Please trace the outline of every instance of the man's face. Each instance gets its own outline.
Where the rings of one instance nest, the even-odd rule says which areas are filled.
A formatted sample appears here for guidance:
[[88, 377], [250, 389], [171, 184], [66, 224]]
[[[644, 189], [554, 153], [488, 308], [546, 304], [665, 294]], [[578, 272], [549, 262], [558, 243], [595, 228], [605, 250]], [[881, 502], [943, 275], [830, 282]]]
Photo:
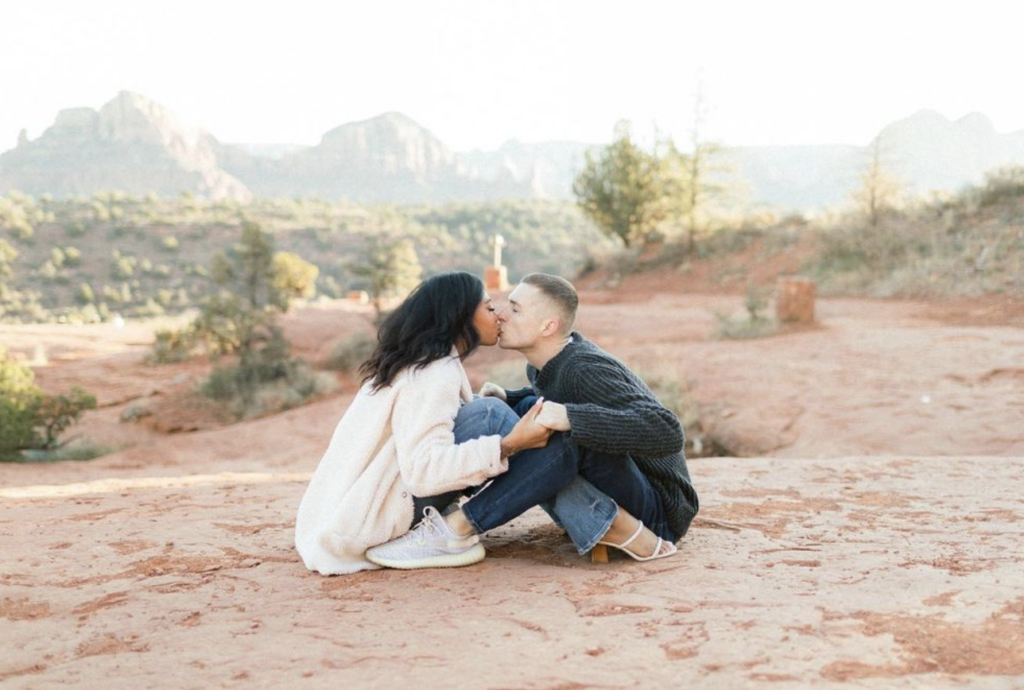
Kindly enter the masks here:
[[498, 315], [501, 322], [499, 346], [504, 349], [523, 350], [533, 347], [551, 328], [551, 321], [557, 318], [556, 310], [549, 299], [535, 286], [520, 283], [509, 296], [508, 303], [499, 310]]

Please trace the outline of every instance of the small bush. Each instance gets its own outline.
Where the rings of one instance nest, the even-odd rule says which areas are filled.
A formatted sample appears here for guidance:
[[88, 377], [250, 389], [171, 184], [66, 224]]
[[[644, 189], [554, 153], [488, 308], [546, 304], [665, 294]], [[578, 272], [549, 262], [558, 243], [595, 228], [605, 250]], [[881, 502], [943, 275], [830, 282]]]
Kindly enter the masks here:
[[152, 354], [149, 361], [160, 364], [187, 361], [192, 355], [197, 343], [195, 330], [189, 326], [181, 330], [161, 329], [156, 331]]
[[986, 175], [986, 183], [980, 191], [979, 205], [983, 207], [995, 205], [1005, 200], [1016, 199], [1024, 199], [1024, 167], [1008, 167], [996, 170]]
[[304, 360], [296, 358], [271, 366], [238, 364], [215, 368], [200, 386], [200, 394], [225, 404], [231, 415], [237, 419], [244, 419], [294, 408], [306, 402], [309, 398], [327, 393], [336, 388], [337, 383], [332, 375], [314, 372]]
[[76, 293], [75, 297], [78, 304], [82, 305], [93, 304], [95, 301], [95, 293], [92, 288], [88, 283], [81, 283]]
[[717, 337], [725, 339], [753, 339], [767, 336], [777, 332], [778, 325], [774, 318], [766, 316], [762, 313], [768, 306], [768, 301], [763, 290], [752, 284], [748, 284], [745, 306], [747, 313], [746, 317], [737, 319], [721, 313], [716, 313], [718, 324], [716, 332]]
[[750, 318], [742, 317], [737, 319], [720, 313], [716, 313], [718, 324], [716, 330], [716, 337], [723, 339], [743, 340], [760, 338], [769, 336], [777, 332], [778, 324], [774, 319], [761, 317], [757, 318]]
[[15, 461], [22, 459], [25, 451], [48, 451], [58, 448], [58, 438], [64, 431], [78, 420], [83, 411], [96, 408], [96, 398], [79, 388], [74, 388], [69, 394], [53, 396], [46, 394], [35, 385], [32, 371], [8, 358], [5, 351], [0, 350], [0, 460]]

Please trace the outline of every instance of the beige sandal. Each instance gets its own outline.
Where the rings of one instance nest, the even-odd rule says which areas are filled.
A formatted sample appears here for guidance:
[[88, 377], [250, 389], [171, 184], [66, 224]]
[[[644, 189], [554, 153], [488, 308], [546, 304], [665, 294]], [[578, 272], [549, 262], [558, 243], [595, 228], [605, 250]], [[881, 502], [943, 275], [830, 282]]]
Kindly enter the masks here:
[[[607, 551], [604, 547], [610, 546], [622, 551], [637, 561], [649, 561], [667, 557], [675, 554], [678, 550], [675, 545], [664, 541], [659, 535], [656, 547], [650, 556], [641, 556], [627, 547], [641, 535], [645, 527], [642, 521], [638, 521], [638, 527], [630, 537], [620, 544], [598, 541], [596, 546], [591, 552], [592, 562], [607, 562]], [[661, 554], [662, 546], [667, 543], [672, 547], [666, 552]]]

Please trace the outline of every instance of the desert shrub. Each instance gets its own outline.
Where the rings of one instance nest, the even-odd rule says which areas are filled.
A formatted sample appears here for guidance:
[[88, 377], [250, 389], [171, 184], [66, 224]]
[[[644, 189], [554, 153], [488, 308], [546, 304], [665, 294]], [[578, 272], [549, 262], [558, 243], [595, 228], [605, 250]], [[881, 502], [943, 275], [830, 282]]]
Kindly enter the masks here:
[[980, 189], [979, 203], [982, 207], [995, 205], [1005, 200], [1016, 199], [1024, 199], [1024, 166], [1020, 167], [1007, 167], [1001, 168], [987, 174], [985, 185]]
[[95, 294], [91, 286], [87, 283], [82, 283], [76, 292], [75, 298], [79, 305], [91, 304], [95, 302]]
[[312, 397], [330, 392], [338, 385], [331, 374], [317, 374], [300, 358], [280, 358], [278, 353], [263, 356], [264, 361], [216, 367], [200, 385], [200, 394], [224, 404], [231, 415], [238, 420], [293, 408], [302, 404]]
[[160, 241], [160, 246], [162, 250], [171, 253], [179, 251], [179, 240], [174, 236], [163, 236]]
[[777, 331], [778, 325], [775, 319], [765, 314], [768, 304], [766, 293], [763, 289], [751, 283], [748, 287], [744, 305], [747, 312], [745, 316], [737, 318], [721, 313], [716, 313], [717, 322], [716, 337], [724, 339], [751, 339], [763, 337], [773, 334]]
[[149, 358], [151, 362], [160, 364], [186, 361], [190, 358], [197, 344], [197, 335], [194, 328], [190, 326], [179, 330], [169, 329], [160, 329], [156, 331], [152, 352]]
[[134, 308], [132, 314], [137, 317], [152, 317], [164, 315], [166, 310], [151, 297], [148, 297], [144, 303]]
[[710, 234], [697, 247], [697, 253], [700, 258], [705, 258], [726, 256], [742, 252], [766, 234], [760, 227], [744, 227], [739, 229], [726, 228]]
[[68, 395], [43, 396], [36, 409], [36, 424], [41, 440], [41, 448], [46, 449], [54, 449], [57, 445], [58, 437], [69, 427], [78, 420], [82, 412], [89, 409], [95, 409], [97, 403], [96, 398], [78, 387], [74, 387]]
[[96, 407], [96, 398], [76, 387], [67, 395], [49, 396], [35, 386], [33, 372], [8, 357], [5, 350], [0, 349], [0, 460], [8, 461], [23, 459], [24, 451], [43, 450], [52, 450], [58, 447], [58, 438], [64, 431], [78, 420], [82, 412]]
[[316, 280], [319, 274], [319, 268], [304, 260], [295, 253], [287, 252], [276, 252], [273, 257], [272, 264], [272, 282], [275, 290], [288, 297], [307, 298], [313, 297], [316, 292]]
[[762, 338], [774, 334], [778, 329], [777, 321], [770, 318], [734, 318], [724, 314], [716, 313], [718, 321], [716, 328], [716, 337], [723, 339], [730, 339], [737, 340]]
[[58, 274], [58, 268], [52, 261], [48, 259], [40, 266], [38, 273], [44, 279], [50, 281], [54, 280]]
[[64, 265], [71, 267], [77, 267], [81, 265], [81, 251], [75, 247], [71, 246], [63, 248], [64, 260]]
[[122, 255], [120, 251], [115, 249], [112, 254], [109, 272], [111, 278], [115, 280], [125, 280], [134, 275], [137, 261], [134, 257]]
[[56, 267], [61, 267], [65, 264], [66, 258], [66, 254], [62, 248], [55, 246], [51, 248], [50, 255], [50, 262]]
[[343, 372], [350, 375], [356, 374], [360, 366], [369, 358], [377, 344], [375, 337], [363, 331], [358, 331], [351, 334], [336, 344], [333, 348], [325, 363], [328, 368]]
[[105, 283], [101, 291], [103, 298], [113, 303], [121, 303], [121, 294], [118, 289]]
[[83, 221], [75, 221], [66, 224], [64, 228], [66, 236], [73, 238], [81, 237], [86, 234], [88, 227]]

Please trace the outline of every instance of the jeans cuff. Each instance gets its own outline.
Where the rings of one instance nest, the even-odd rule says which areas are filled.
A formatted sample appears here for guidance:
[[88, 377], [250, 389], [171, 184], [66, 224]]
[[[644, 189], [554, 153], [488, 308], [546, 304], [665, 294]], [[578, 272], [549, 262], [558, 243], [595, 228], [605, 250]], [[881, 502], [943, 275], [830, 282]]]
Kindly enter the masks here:
[[574, 541], [577, 550], [580, 555], [586, 555], [596, 546], [598, 541], [607, 533], [615, 519], [615, 513], [614, 513], [603, 522], [603, 525], [597, 533], [592, 536], [588, 537], [584, 544], [579, 544]]

